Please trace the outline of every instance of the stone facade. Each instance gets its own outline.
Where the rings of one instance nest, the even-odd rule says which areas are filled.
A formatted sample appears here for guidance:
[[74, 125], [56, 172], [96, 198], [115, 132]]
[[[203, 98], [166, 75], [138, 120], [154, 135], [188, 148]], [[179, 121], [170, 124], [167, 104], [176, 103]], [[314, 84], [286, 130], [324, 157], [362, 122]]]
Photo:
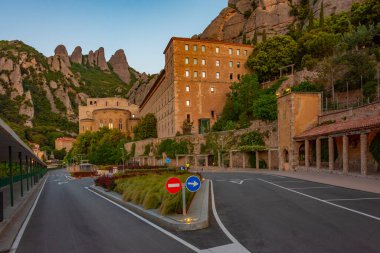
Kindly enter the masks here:
[[137, 105], [131, 104], [128, 100], [121, 98], [113, 97], [115, 98], [87, 98], [87, 106], [79, 106], [79, 134], [83, 133], [87, 131], [97, 131], [103, 127], [107, 127], [111, 129], [116, 128], [120, 129], [124, 133], [125, 133], [129, 136], [133, 136], [133, 128], [138, 124], [139, 120], [139, 110]]
[[253, 50], [252, 46], [203, 40], [180, 38], [172, 38], [169, 42], [164, 52], [165, 56], [165, 68], [162, 72], [142, 103], [140, 109], [140, 114], [153, 113], [156, 115], [158, 121], [157, 128], [159, 137], [171, 137], [183, 132], [182, 126], [185, 121], [193, 123], [192, 133], [201, 133], [208, 130], [215, 122], [217, 118], [221, 113], [226, 100], [226, 96], [230, 89], [230, 85], [249, 72], [244, 66], [247, 59]]
[[68, 152], [72, 149], [73, 145], [76, 140], [75, 138], [67, 137], [60, 137], [62, 138], [57, 138], [55, 141], [55, 148], [56, 150], [60, 150], [65, 149], [67, 153]]

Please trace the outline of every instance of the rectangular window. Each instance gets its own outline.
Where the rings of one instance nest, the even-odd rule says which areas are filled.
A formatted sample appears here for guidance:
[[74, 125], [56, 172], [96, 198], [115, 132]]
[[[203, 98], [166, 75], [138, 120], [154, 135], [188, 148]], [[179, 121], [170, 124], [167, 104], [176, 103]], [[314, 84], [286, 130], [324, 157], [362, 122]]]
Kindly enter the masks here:
[[228, 51], [231, 56], [232, 54], [232, 48], [228, 48], [230, 49]]
[[244, 54], [246, 57], [247, 53], [247, 50], [244, 50]]
[[240, 54], [240, 49], [236, 49], [238, 50], [236, 52], [239, 57]]
[[216, 60], [216, 66], [219, 67], [220, 65], [220, 61], [218, 60]]
[[190, 100], [186, 100], [186, 106], [189, 107], [190, 107]]
[[186, 120], [188, 121], [186, 122], [190, 122], [191, 118], [190, 119], [190, 114], [187, 114]]
[[214, 87], [210, 87], [210, 92], [213, 93], [215, 92], [215, 88]]
[[189, 64], [189, 58], [186, 57], [185, 60], [185, 64]]
[[190, 76], [189, 71], [190, 70], [186, 70], [185, 72], [185, 76], [188, 77]]
[[186, 85], [186, 90], [185, 88], [186, 92], [188, 92], [190, 91], [190, 86], [188, 85]]
[[240, 73], [239, 75], [238, 73], [237, 78], [240, 82], [241, 77]]
[[188, 51], [189, 49], [189, 45], [187, 44], [185, 44], [185, 51]]
[[206, 78], [206, 71], [202, 71], [202, 78]]
[[219, 53], [220, 51], [219, 47], [216, 47], [216, 53]]
[[211, 118], [214, 119], [215, 118], [215, 114], [214, 111], [211, 111]]
[[193, 51], [196, 52], [197, 50], [197, 45], [194, 45], [193, 47]]
[[193, 74], [194, 78], [196, 78], [198, 77], [198, 72], [196, 71], [194, 71], [194, 76]]
[[229, 67], [232, 68], [233, 66], [233, 62], [231, 61], [229, 61]]
[[202, 52], [205, 52], [205, 45], [202, 45], [202, 50], [201, 48]]
[[220, 79], [220, 73], [218, 71], [216, 74], [216, 79]]
[[237, 68], [240, 68], [240, 62], [235, 63], [237, 64]]
[[233, 80], [233, 73], [230, 73], [230, 80]]
[[205, 59], [202, 59], [202, 65], [205, 65], [206, 63]]
[[193, 64], [196, 65], [197, 65], [197, 58], [194, 58], [193, 60]]

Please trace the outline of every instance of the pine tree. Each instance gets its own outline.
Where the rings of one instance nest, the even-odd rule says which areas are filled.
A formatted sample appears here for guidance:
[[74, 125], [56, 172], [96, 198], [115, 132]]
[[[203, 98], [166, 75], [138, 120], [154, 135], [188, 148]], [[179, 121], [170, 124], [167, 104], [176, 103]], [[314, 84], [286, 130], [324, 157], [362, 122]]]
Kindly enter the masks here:
[[252, 40], [252, 44], [255, 45], [257, 44], [257, 32], [255, 29], [254, 35]]
[[266, 29], [264, 29], [262, 33], [262, 40], [264, 43], [267, 39]]
[[308, 20], [309, 22], [308, 26], [308, 30], [312, 30], [314, 27], [314, 14], [311, 8], [310, 8]]

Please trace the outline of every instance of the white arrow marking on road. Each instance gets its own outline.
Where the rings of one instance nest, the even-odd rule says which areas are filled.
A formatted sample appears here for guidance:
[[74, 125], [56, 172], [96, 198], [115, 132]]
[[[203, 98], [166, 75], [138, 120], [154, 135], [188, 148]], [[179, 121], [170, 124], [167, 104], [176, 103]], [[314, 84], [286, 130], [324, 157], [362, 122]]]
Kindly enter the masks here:
[[239, 184], [243, 184], [244, 180], [231, 180], [228, 182]]
[[180, 187], [180, 184], [178, 183], [174, 183], [172, 184], [168, 184], [168, 186], [169, 188]]
[[195, 187], [199, 184], [195, 181], [191, 183], [190, 181], [188, 184], [193, 186], [194, 187]]
[[64, 184], [69, 182], [58, 182], [58, 185]]

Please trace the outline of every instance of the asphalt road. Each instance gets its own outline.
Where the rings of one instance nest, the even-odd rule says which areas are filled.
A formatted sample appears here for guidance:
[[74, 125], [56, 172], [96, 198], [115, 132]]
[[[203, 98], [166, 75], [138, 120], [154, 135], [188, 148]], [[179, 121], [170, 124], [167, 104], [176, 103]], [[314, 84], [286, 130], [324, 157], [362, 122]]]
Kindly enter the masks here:
[[380, 252], [380, 195], [290, 178], [260, 174], [246, 173], [213, 173], [204, 175], [208, 178], [213, 179], [217, 210], [222, 222], [235, 238], [245, 247], [252, 252], [311, 252], [345, 252], [358, 252], [363, 253]]
[[[205, 173], [204, 176], [213, 180], [217, 214], [224, 226], [241, 245], [252, 252], [346, 252], [358, 252], [363, 253], [380, 252], [380, 195], [295, 179], [283, 177], [250, 173]], [[172, 237], [138, 219], [119, 207], [98, 196], [85, 188], [93, 183], [92, 179], [71, 180], [66, 171], [61, 170], [49, 172], [49, 176], [36, 207], [23, 235], [17, 251], [21, 253], [100, 252], [193, 252], [194, 248], [206, 252], [243, 252], [219, 226], [214, 216], [211, 216], [211, 224], [209, 228], [198, 231], [176, 232], [170, 231]]]
[[19, 253], [51, 253], [86, 252], [90, 253], [103, 252], [111, 253], [116, 252], [192, 252], [189, 248], [136, 218], [128, 213], [84, 188], [92, 184], [93, 180], [89, 179], [71, 180], [67, 177], [68, 173], [62, 169], [50, 173], [37, 205], [26, 228], [17, 251]]

